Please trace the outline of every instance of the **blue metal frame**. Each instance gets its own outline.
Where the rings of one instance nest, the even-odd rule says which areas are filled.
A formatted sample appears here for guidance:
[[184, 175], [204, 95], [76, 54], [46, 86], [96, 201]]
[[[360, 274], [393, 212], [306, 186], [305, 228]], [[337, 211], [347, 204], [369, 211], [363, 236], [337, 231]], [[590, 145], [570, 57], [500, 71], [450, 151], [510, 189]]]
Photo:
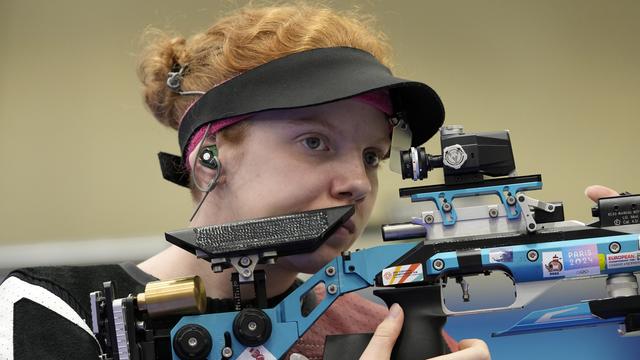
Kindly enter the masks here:
[[[288, 350], [313, 324], [330, 306], [341, 295], [374, 285], [374, 277], [390, 264], [414, 247], [418, 243], [404, 243], [370, 248], [351, 253], [349, 261], [338, 256], [285, 298], [282, 302], [273, 308], [264, 310], [271, 320], [272, 326], [272, 336], [263, 346], [277, 359], [285, 355]], [[171, 332], [172, 339], [181, 327], [188, 324], [198, 324], [208, 329], [212, 337], [213, 345], [210, 358], [218, 358], [225, 345], [224, 338], [225, 331], [233, 334], [232, 327], [233, 321], [238, 312], [218, 313], [183, 317], [174, 327]], [[303, 316], [301, 310], [301, 298], [314, 289], [320, 283], [324, 284], [326, 289], [330, 284], [338, 287], [335, 294], [327, 293], [309, 315]], [[246, 348], [231, 335], [232, 341], [233, 359], [237, 358]], [[335, 275], [329, 276], [325, 270], [330, 267], [335, 267]], [[180, 359], [174, 352], [173, 359]]]
[[[434, 202], [443, 219], [443, 224], [449, 226], [455, 225], [457, 221], [457, 213], [453, 204], [453, 199], [458, 198], [482, 195], [497, 195], [507, 211], [507, 217], [511, 220], [519, 219], [521, 215], [521, 210], [520, 205], [516, 202], [513, 206], [508, 204], [506, 194], [509, 193], [514, 196], [519, 192], [531, 190], [538, 190], [542, 188], [542, 182], [536, 181], [531, 182], [509, 185], [489, 186], [445, 191], [429, 192], [411, 195], [410, 197], [412, 202], [430, 201]], [[451, 211], [447, 212], [443, 210], [443, 201], [452, 205]]]

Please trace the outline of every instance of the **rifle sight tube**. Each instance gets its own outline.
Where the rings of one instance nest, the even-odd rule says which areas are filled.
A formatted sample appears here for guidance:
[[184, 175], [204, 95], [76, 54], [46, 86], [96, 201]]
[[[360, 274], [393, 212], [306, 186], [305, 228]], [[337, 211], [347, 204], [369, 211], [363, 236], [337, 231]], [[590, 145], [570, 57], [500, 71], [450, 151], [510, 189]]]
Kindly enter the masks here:
[[394, 224], [388, 224], [381, 227], [382, 236], [384, 241], [390, 241], [411, 239], [418, 238], [426, 238], [427, 233], [424, 226], [411, 223], [398, 223]]

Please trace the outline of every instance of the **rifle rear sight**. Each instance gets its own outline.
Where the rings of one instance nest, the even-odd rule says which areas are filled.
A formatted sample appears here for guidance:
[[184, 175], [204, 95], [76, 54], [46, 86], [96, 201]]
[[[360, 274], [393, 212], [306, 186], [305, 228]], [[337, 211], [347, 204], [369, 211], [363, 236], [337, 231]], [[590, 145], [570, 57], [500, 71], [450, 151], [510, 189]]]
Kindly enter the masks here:
[[427, 154], [424, 147], [412, 147], [408, 150], [400, 152], [401, 162], [401, 171], [403, 179], [411, 178], [415, 181], [424, 179], [428, 177], [428, 172], [436, 168], [443, 168], [446, 185], [474, 183], [482, 182], [485, 176], [495, 177], [513, 174], [515, 170], [515, 163], [509, 134], [507, 130], [497, 132], [475, 133], [465, 133], [463, 127], [459, 125], [450, 125], [441, 128], [440, 133], [442, 155], [435, 155]]

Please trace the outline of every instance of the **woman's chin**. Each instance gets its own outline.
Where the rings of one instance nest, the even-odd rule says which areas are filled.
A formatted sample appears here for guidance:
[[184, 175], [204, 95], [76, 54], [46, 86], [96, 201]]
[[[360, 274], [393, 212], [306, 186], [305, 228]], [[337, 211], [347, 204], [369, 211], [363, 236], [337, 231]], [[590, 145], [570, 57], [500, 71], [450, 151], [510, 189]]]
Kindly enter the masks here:
[[293, 255], [278, 259], [277, 264], [291, 271], [309, 274], [313, 274], [317, 272], [327, 264], [341, 254], [341, 251], [333, 247], [324, 244], [312, 253]]

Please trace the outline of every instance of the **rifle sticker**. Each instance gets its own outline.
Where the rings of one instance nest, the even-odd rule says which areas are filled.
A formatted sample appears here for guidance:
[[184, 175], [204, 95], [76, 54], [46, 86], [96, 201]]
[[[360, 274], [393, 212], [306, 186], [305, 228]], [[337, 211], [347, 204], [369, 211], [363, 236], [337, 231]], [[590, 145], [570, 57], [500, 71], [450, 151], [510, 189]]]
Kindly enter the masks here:
[[383, 282], [383, 286], [417, 282], [419, 282], [424, 280], [422, 264], [418, 263], [416, 264], [412, 264], [392, 267], [384, 269], [382, 273]]
[[277, 360], [263, 345], [258, 347], [249, 347], [244, 350], [237, 359], [240, 360]]
[[543, 277], [553, 277], [557, 276], [572, 277], [594, 275], [600, 274], [601, 267], [596, 244], [577, 246], [565, 248], [559, 251], [543, 252], [542, 260], [543, 272]]
[[543, 269], [543, 276], [546, 277], [560, 276], [564, 269], [562, 253], [563, 252], [555, 251], [553, 252], [543, 252], [543, 259], [542, 263]]
[[599, 262], [599, 266], [601, 271], [606, 269], [606, 259], [605, 254], [600, 253], [598, 254]]
[[498, 263], [513, 262], [513, 252], [511, 248], [498, 248], [494, 249], [490, 249], [489, 256], [490, 263]]
[[607, 254], [607, 258], [606, 262], [607, 264], [607, 268], [611, 269], [640, 266], [640, 251], [631, 252], [612, 254]]

